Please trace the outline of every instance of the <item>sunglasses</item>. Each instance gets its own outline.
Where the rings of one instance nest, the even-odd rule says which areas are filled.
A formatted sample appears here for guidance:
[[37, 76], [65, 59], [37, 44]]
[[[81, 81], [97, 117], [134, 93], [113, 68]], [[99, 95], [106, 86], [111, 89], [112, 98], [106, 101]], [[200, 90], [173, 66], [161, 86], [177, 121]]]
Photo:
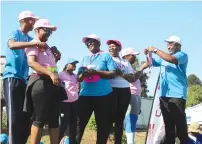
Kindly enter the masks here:
[[50, 36], [52, 34], [52, 30], [48, 28], [39, 28], [41, 29], [45, 32], [47, 36]]
[[88, 46], [93, 43], [97, 42], [95, 39], [91, 39], [89, 40], [84, 44], [87, 46]]

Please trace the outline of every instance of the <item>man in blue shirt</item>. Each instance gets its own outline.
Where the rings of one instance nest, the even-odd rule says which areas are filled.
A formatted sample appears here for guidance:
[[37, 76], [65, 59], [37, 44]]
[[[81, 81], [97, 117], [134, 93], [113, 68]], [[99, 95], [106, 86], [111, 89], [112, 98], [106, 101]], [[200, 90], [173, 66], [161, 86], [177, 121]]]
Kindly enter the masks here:
[[8, 40], [8, 45], [6, 56], [6, 62], [3, 75], [3, 82], [5, 99], [8, 119], [9, 127], [9, 144], [25, 144], [30, 131], [29, 126], [30, 119], [29, 118], [28, 114], [24, 113], [23, 110], [23, 105], [25, 96], [26, 80], [28, 76], [28, 69], [27, 58], [23, 48], [36, 46], [39, 48], [46, 48], [46, 43], [42, 42], [30, 42], [32, 39], [28, 34], [29, 31], [32, 31], [34, 23], [38, 18], [34, 16], [34, 14], [30, 11], [24, 11], [19, 14], [19, 15], [18, 19], [20, 24], [20, 28], [12, 33]]
[[186, 144], [188, 139], [187, 128], [185, 109], [186, 104], [187, 92], [187, 83], [186, 70], [188, 62], [188, 58], [187, 54], [181, 51], [181, 41], [179, 37], [175, 36], [171, 36], [170, 38], [166, 40], [169, 53], [170, 54], [163, 52], [163, 51], [152, 46], [148, 47], [149, 48], [145, 49], [145, 54], [149, 53], [148, 52], [156, 54], [159, 58], [152, 58], [152, 62], [154, 67], [160, 67], [160, 106], [162, 113], [165, 125], [165, 139], [163, 143], [164, 144], [175, 144], [175, 126], [177, 131], [177, 135], [181, 142], [181, 144]]

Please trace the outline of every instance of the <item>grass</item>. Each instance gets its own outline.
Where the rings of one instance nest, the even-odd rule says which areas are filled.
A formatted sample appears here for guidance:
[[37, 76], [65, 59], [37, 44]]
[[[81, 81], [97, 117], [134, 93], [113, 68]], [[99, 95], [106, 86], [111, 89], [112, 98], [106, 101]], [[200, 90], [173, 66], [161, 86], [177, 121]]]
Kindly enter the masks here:
[[[86, 129], [84, 133], [84, 134], [81, 144], [95, 144], [96, 142], [96, 131], [88, 129]], [[138, 144], [144, 144], [145, 140], [146, 132], [137, 132], [135, 138], [135, 143]], [[49, 137], [50, 136], [44, 136], [41, 141], [45, 144], [50, 144]], [[110, 138], [107, 143], [108, 144], [114, 144], [113, 137], [110, 137]], [[27, 143], [28, 144], [29, 144], [29, 139]]]

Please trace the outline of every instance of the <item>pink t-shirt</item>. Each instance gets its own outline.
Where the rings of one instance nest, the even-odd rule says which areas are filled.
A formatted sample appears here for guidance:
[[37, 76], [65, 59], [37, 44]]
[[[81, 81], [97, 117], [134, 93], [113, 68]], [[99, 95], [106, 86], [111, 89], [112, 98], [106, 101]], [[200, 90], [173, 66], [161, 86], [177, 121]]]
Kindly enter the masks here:
[[[49, 47], [46, 51], [43, 51], [43, 50], [36, 48], [38, 47], [35, 47], [31, 48], [25, 48], [25, 53], [26, 51], [27, 56], [32, 56], [30, 55], [34, 56], [32, 55], [36, 56], [37, 62], [45, 67], [57, 67], [56, 64], [54, 56], [51, 51]], [[38, 41], [40, 40], [34, 39], [30, 42]]]
[[140, 80], [139, 79], [137, 80], [133, 83], [130, 83], [131, 94], [138, 96], [142, 96], [141, 95], [142, 90]]
[[68, 100], [64, 100], [63, 102], [73, 102], [77, 100], [78, 98], [79, 86], [79, 82], [78, 84], [77, 78], [75, 74], [71, 75], [69, 73], [65, 72], [60, 72], [59, 75], [59, 79], [63, 82], [65, 83], [65, 89], [67, 94]]

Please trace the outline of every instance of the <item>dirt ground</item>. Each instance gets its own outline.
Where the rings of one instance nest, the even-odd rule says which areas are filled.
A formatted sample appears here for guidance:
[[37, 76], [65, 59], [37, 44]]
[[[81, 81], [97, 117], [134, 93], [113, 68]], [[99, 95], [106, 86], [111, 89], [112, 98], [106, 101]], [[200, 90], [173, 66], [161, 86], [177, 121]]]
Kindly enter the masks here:
[[[81, 144], [96, 144], [96, 132], [92, 130], [87, 129], [84, 134]], [[137, 132], [135, 138], [135, 143], [138, 144], [144, 144], [145, 140], [146, 132]], [[50, 136], [45, 136], [42, 138], [42, 142], [45, 144], [50, 144], [49, 137]], [[113, 138], [111, 136], [107, 143], [108, 144], [114, 144]]]

